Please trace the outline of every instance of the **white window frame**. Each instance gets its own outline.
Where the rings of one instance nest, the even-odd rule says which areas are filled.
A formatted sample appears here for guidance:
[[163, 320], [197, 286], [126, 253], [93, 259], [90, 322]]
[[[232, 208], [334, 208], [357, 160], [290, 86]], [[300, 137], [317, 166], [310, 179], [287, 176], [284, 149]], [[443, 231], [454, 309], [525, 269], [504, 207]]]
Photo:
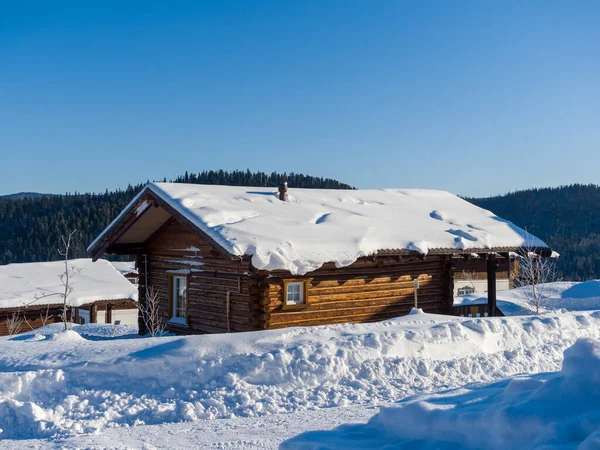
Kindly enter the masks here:
[[[172, 276], [172, 284], [170, 296], [170, 300], [172, 305], [172, 309], [173, 313], [169, 322], [183, 325], [187, 325], [188, 288], [188, 281], [187, 276]], [[185, 307], [183, 315], [178, 315], [180, 308], [178, 308], [178, 301], [179, 297], [178, 292], [178, 280], [183, 280], [185, 287]]]
[[[298, 282], [294, 281], [286, 282], [285, 303], [287, 305], [302, 305], [306, 304], [305, 282], [302, 281]], [[291, 286], [295, 287], [299, 287], [298, 293], [299, 297], [298, 301], [294, 300], [290, 301], [290, 293], [291, 295], [290, 288]]]
[[[457, 295], [466, 295], [471, 294], [476, 292], [474, 288], [470, 286], [463, 286], [457, 289]], [[469, 291], [470, 292], [465, 292], [465, 291]]]

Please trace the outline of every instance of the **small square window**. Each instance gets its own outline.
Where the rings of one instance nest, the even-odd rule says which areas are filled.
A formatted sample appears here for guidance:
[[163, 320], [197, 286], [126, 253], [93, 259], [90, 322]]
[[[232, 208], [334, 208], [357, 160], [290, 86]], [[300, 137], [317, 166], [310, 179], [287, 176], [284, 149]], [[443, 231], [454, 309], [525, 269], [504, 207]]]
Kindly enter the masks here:
[[285, 285], [287, 286], [286, 293], [286, 305], [297, 305], [304, 304], [305, 302], [304, 282], [289, 282]]

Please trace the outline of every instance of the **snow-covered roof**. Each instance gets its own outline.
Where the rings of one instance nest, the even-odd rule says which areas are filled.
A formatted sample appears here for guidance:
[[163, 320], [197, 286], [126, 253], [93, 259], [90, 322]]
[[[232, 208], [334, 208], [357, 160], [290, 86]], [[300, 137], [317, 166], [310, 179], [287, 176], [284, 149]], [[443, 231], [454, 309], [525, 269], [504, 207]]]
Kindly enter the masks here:
[[138, 272], [135, 266], [135, 262], [133, 261], [110, 261], [110, 264], [118, 271], [123, 275], [131, 274], [133, 273], [137, 274]]
[[[12, 264], [0, 266], [0, 309], [51, 304], [63, 304], [62, 296], [53, 294], [59, 294], [64, 292], [64, 287], [61, 283], [60, 276], [65, 270], [64, 261]], [[126, 299], [137, 300], [137, 289], [125, 278], [106, 260], [99, 260], [93, 263], [91, 259], [75, 259], [69, 261], [69, 267], [73, 269], [73, 276], [71, 280], [72, 291], [68, 298], [69, 305], [76, 307], [102, 300], [109, 300]]]
[[334, 262], [338, 267], [349, 265], [361, 257], [388, 250], [397, 251], [413, 251], [425, 254], [435, 251], [501, 250], [508, 251], [524, 247], [547, 248], [545, 243], [511, 223], [446, 191], [407, 189], [356, 190], [295, 189], [288, 190], [288, 201], [279, 201], [277, 189], [271, 188], [241, 187], [166, 183], [149, 183], [95, 241], [87, 248], [90, 252], [120, 220], [135, 209], [135, 214], [141, 215], [148, 209], [148, 202], [139, 203], [145, 195], [152, 192], [208, 236], [225, 251], [234, 256], [251, 255], [253, 265], [259, 269], [274, 270], [283, 269], [295, 274], [302, 274], [316, 269], [328, 262]]

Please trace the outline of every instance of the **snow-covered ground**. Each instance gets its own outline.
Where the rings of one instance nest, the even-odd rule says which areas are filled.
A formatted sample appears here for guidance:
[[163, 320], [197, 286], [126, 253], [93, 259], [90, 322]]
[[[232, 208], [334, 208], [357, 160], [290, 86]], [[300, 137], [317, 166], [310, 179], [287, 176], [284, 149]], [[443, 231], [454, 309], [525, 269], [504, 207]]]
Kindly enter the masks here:
[[[564, 309], [570, 311], [600, 310], [600, 280], [591, 280], [584, 282], [557, 282], [538, 285], [537, 289], [541, 293], [540, 312], [549, 312]], [[530, 285], [509, 290], [497, 292], [497, 307], [507, 316], [535, 314], [535, 307], [531, 300], [532, 298]], [[474, 293], [455, 297], [454, 306], [483, 304], [487, 303], [487, 293]]]
[[342, 450], [350, 448], [373, 449], [391, 448], [398, 449], [547, 449], [551, 448], [593, 450], [600, 448], [600, 340], [582, 339], [566, 350], [561, 372], [534, 376], [518, 377], [490, 384], [460, 389], [431, 395], [417, 396], [392, 407], [385, 407], [366, 424], [343, 426], [328, 432], [309, 432], [282, 443], [281, 450]]
[[379, 323], [288, 329], [248, 333], [180, 337], [138, 338], [133, 329], [120, 328], [115, 338], [110, 337], [113, 328], [100, 325], [76, 326], [66, 334], [55, 325], [11, 338], [0, 338], [0, 440], [10, 448], [61, 447], [157, 448], [184, 448], [192, 446], [239, 448], [276, 448], [278, 443], [305, 431], [332, 427], [345, 422], [365, 421], [376, 412], [372, 406], [385, 406], [409, 396], [460, 387], [475, 382], [489, 382], [516, 375], [555, 371], [562, 367], [563, 351], [581, 337], [600, 338], [600, 311], [580, 312], [556, 312], [534, 317], [472, 319], [419, 313]]

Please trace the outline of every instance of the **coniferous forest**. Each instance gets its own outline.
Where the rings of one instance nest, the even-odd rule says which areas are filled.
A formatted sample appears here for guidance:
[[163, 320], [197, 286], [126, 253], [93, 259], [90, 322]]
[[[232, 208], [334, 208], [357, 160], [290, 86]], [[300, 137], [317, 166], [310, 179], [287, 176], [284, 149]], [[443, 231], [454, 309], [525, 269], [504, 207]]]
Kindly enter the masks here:
[[[130, 201], [145, 184], [139, 184], [134, 186], [128, 186], [125, 190], [107, 191], [102, 194], [88, 194], [42, 195], [29, 193], [21, 195], [0, 198], [0, 264], [45, 261], [61, 259], [58, 253], [61, 236], [66, 235], [73, 230], [77, 230], [71, 252], [73, 258], [87, 257], [86, 248], [93, 240]], [[299, 188], [315, 188], [348, 189], [353, 187], [332, 179], [292, 173], [288, 174], [273, 173], [267, 174], [261, 172], [212, 170], [198, 173], [186, 174], [171, 181], [182, 183], [230, 185], [264, 187], [277, 187], [284, 178], [290, 185]]]
[[513, 222], [543, 240], [561, 255], [556, 264], [564, 280], [578, 281], [600, 278], [600, 186], [576, 184], [562, 187], [523, 190], [500, 196], [468, 200], [500, 216]]
[[[108, 191], [102, 194], [28, 195], [0, 199], [0, 264], [53, 260], [60, 258], [58, 252], [60, 237], [74, 229], [78, 230], [72, 257], [86, 257], [85, 248], [114, 218], [144, 185], [139, 183], [124, 190]], [[557, 263], [563, 279], [575, 281], [600, 278], [600, 185], [573, 185], [555, 188], [531, 189], [488, 198], [467, 198], [472, 202], [524, 228], [544, 240], [561, 255]], [[174, 182], [227, 185], [276, 187], [285, 176], [291, 187], [349, 189], [353, 187], [335, 180], [293, 173], [288, 174], [220, 170], [186, 174], [176, 178]]]

